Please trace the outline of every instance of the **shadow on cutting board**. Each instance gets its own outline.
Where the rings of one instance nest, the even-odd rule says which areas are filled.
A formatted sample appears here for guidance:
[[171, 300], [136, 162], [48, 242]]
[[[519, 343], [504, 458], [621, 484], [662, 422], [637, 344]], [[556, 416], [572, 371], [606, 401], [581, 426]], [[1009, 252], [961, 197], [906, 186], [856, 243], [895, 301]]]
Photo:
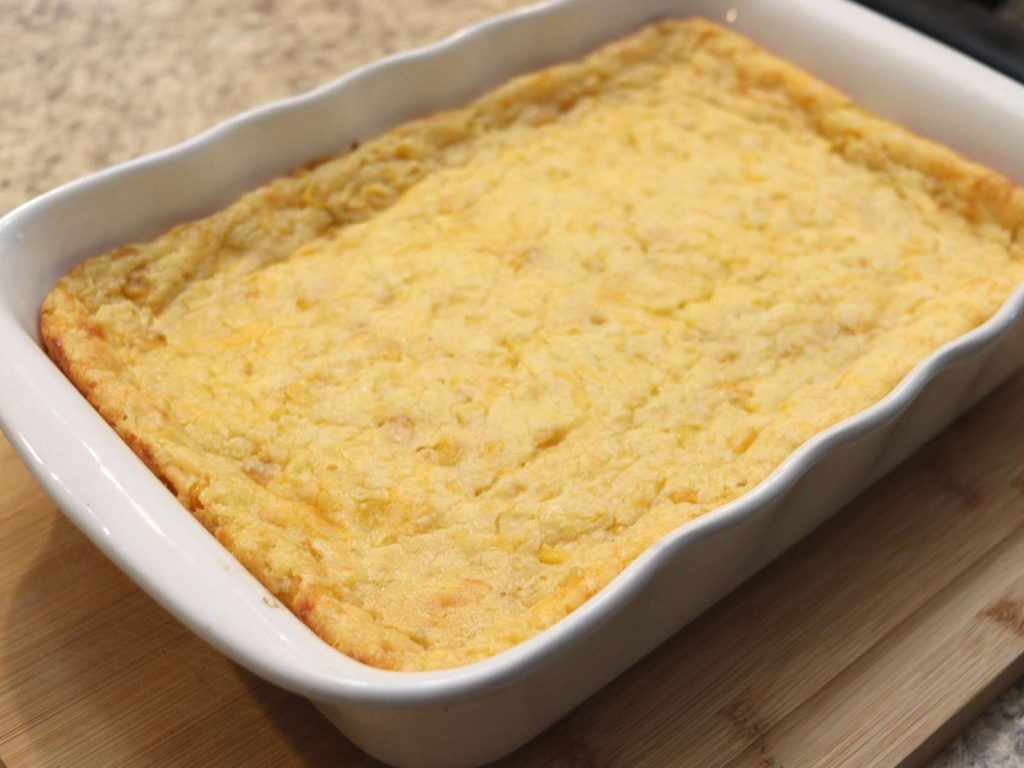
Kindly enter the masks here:
[[345, 740], [308, 702], [260, 680], [203, 643], [142, 592], [44, 499], [40, 502], [53, 519], [44, 543], [33, 553], [16, 586], [6, 591], [0, 650], [0, 754], [10, 768], [48, 768], [52, 766], [157, 766], [161, 767], [232, 766], [260, 767], [376, 765]]
[[[989, 699], [1024, 671], [1024, 451], [1024, 375], [1020, 375], [768, 569], [501, 765], [510, 766], [700, 766], [910, 765], [934, 751]], [[134, 586], [35, 489], [20, 511], [0, 511], [5, 538], [0, 544], [0, 755], [11, 768], [65, 765], [88, 766], [375, 766], [305, 701], [265, 683], [206, 646]]]

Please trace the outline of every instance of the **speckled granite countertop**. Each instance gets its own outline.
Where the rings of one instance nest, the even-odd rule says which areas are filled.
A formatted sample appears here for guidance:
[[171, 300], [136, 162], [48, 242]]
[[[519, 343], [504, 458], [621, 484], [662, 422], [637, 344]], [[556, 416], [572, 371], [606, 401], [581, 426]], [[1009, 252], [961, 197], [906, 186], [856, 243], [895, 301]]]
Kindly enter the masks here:
[[[400, 3], [376, 3], [371, 0], [263, 0], [196, 2], [161, 0], [139, 4], [125, 0], [94, 0], [86, 4], [51, 0], [0, 0], [0, 92], [4, 98], [4, 117], [0, 125], [0, 212], [59, 184], [117, 162], [176, 143], [240, 111], [272, 99], [301, 92], [382, 55], [437, 39], [464, 25], [527, 3], [522, 0], [404, 0]], [[1024, 680], [1008, 691], [932, 762], [932, 768], [1024, 768]]]
[[1024, 764], [1024, 681], [1020, 681], [993, 704], [933, 760], [928, 768], [1021, 768]]

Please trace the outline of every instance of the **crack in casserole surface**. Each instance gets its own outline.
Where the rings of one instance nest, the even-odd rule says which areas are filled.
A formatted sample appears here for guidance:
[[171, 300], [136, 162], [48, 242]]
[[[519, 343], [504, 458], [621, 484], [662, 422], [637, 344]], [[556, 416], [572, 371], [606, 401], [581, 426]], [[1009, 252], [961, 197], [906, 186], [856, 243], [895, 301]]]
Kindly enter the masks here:
[[449, 667], [484, 658], [529, 638], [580, 606], [658, 538], [753, 488], [810, 436], [881, 399], [923, 357], [989, 318], [1024, 278], [1024, 195], [1007, 180], [855, 107], [843, 95], [709, 21], [662, 21], [576, 62], [516, 79], [463, 109], [406, 124], [338, 158], [274, 181], [208, 218], [184, 224], [157, 239], [84, 261], [59, 283], [44, 304], [41, 329], [51, 355], [110, 423], [215, 536], [318, 634], [342, 651], [373, 666], [409, 670]]

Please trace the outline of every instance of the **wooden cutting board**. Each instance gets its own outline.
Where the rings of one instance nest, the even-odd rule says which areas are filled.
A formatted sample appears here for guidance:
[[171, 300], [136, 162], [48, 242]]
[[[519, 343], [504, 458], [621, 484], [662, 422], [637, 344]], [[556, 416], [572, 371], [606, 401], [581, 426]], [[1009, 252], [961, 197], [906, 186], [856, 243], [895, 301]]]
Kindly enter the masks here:
[[[510, 766], [757, 766], [916, 766], [933, 753], [989, 700], [1024, 672], [1024, 377], [1020, 375], [785, 556], [506, 762]], [[0, 754], [10, 768], [42, 766], [375, 766], [333, 729], [306, 701], [264, 683], [206, 647], [134, 586], [61, 516], [5, 443], [0, 451]]]

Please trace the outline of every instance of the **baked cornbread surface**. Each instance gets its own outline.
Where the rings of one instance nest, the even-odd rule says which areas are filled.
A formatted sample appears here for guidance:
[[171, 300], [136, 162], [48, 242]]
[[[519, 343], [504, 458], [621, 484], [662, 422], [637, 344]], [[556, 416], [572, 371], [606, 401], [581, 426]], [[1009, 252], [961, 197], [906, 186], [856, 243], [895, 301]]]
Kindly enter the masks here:
[[271, 183], [208, 218], [181, 225], [155, 240], [86, 260], [59, 282], [42, 307], [41, 330], [50, 354], [108, 421], [218, 539], [300, 617], [337, 649], [373, 666], [409, 670], [456, 666], [495, 654], [548, 627], [592, 596], [660, 536], [752, 489], [808, 437], [881, 399], [921, 358], [990, 317], [1024, 278], [1024, 194], [1007, 180], [853, 106], [846, 97], [727, 30], [696, 19], [658, 22], [579, 61], [517, 79], [462, 109], [406, 124], [338, 158]]

